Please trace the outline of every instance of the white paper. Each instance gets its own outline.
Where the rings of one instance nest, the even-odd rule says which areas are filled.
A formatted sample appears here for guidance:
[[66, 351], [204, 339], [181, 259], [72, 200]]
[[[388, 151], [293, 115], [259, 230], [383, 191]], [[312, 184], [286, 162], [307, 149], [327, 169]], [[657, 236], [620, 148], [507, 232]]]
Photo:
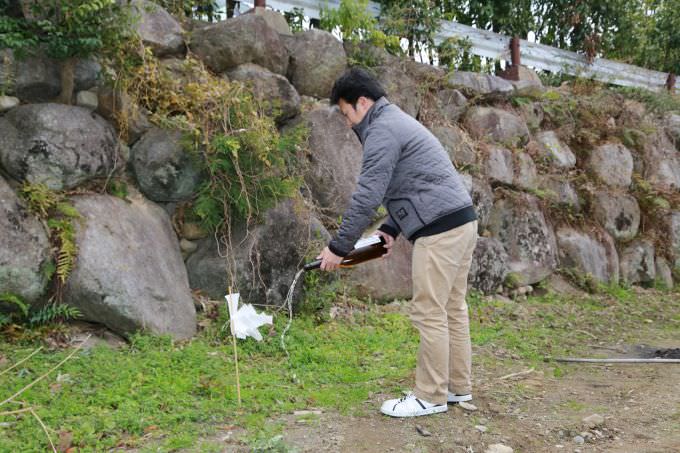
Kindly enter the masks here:
[[236, 337], [240, 339], [244, 339], [250, 336], [254, 338], [258, 341], [262, 341], [262, 336], [258, 330], [259, 327], [266, 324], [272, 324], [273, 316], [262, 313], [257, 313], [252, 305], [244, 304], [238, 309], [239, 293], [225, 295], [229, 311], [233, 332]]
[[356, 249], [367, 246], [380, 243], [381, 241], [381, 237], [377, 235], [373, 235], [365, 238], [363, 238], [356, 242], [355, 246], [353, 247]]

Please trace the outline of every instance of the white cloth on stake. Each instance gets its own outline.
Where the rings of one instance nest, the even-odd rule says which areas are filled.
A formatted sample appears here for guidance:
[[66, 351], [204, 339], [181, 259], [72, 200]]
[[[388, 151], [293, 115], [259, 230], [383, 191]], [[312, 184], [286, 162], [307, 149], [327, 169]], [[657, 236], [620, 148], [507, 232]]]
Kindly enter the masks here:
[[257, 313], [252, 305], [245, 304], [238, 308], [238, 303], [240, 295], [239, 292], [225, 296], [235, 336], [240, 339], [244, 339], [250, 336], [254, 338], [258, 341], [262, 341], [262, 336], [258, 330], [259, 327], [266, 324], [272, 324], [273, 316], [262, 313]]

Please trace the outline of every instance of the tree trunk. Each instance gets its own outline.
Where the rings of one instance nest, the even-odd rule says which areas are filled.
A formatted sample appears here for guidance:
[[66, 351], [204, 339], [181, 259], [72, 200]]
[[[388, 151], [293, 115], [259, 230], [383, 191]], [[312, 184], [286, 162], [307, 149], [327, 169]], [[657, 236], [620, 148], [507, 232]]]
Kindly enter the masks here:
[[74, 89], [75, 67], [77, 59], [72, 57], [61, 62], [61, 92], [56, 101], [63, 104], [71, 105], [72, 103]]

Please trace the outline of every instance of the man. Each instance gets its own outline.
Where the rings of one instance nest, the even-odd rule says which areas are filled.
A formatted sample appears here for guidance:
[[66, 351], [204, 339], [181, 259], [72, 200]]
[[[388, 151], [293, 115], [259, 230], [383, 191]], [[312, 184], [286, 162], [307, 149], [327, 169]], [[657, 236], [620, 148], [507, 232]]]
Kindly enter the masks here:
[[412, 269], [413, 293], [410, 317], [420, 336], [414, 391], [406, 397], [385, 401], [380, 410], [385, 414], [396, 417], [410, 417], [446, 412], [447, 404], [471, 400], [471, 352], [467, 306], [465, 299], [468, 273], [477, 238], [477, 218], [469, 195], [441, 144], [426, 128], [386, 99], [384, 90], [370, 74], [360, 68], [351, 68], [334, 83], [330, 103], [337, 106], [357, 135], [363, 146], [363, 161], [357, 187], [335, 237], [316, 259], [322, 259], [321, 270], [334, 271], [368, 226], [381, 202], [386, 208], [390, 216], [377, 232], [385, 239], [388, 252], [400, 233], [413, 243]]

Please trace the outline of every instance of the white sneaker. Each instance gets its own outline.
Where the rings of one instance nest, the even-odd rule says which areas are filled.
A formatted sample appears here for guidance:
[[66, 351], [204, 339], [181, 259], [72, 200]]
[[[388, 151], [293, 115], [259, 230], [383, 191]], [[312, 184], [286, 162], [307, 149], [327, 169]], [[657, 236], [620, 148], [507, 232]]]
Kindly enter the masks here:
[[409, 394], [400, 399], [393, 399], [385, 401], [380, 409], [383, 414], [395, 417], [413, 417], [433, 414], [442, 412], [446, 412], [448, 408], [446, 404], [435, 404], [419, 399], [414, 394]]
[[457, 403], [471, 401], [472, 399], [472, 395], [470, 394], [460, 395], [449, 392], [448, 393], [447, 402], [450, 403]]

